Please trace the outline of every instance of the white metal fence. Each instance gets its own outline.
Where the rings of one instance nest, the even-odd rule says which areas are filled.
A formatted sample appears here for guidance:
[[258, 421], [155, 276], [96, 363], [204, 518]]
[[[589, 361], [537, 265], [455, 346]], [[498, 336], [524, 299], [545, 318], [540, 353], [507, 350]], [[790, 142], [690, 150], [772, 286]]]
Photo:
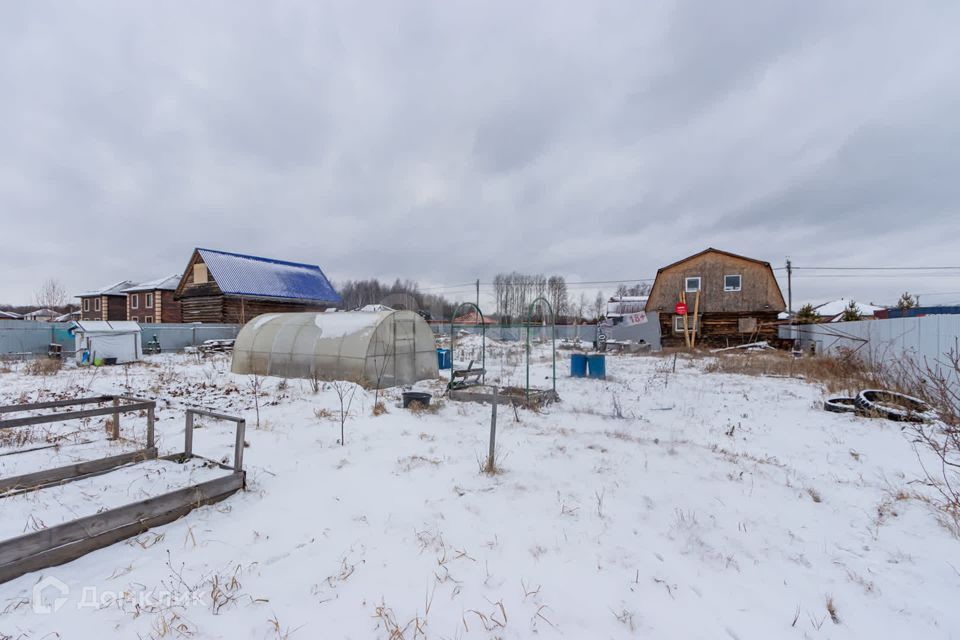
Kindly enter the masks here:
[[[61, 344], [66, 352], [74, 349], [74, 338], [67, 332], [72, 323], [50, 323], [16, 320], [1, 320], [0, 325], [0, 355], [18, 354], [29, 355], [46, 354], [50, 344]], [[143, 347], [156, 335], [163, 351], [179, 351], [186, 347], [200, 344], [206, 340], [235, 338], [241, 325], [227, 324], [174, 324], [141, 324]]]
[[960, 315], [932, 315], [928, 316], [849, 322], [798, 325], [781, 327], [781, 337], [797, 339], [801, 348], [815, 347], [817, 354], [836, 355], [852, 352], [865, 361], [880, 364], [888, 364], [909, 359], [922, 368], [938, 368], [946, 363], [950, 353], [960, 349]]

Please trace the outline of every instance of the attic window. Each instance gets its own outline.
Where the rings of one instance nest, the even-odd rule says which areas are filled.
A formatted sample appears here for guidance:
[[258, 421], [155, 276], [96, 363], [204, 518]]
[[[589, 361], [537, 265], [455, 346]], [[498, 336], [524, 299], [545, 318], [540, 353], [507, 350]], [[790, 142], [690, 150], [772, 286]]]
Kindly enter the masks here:
[[88, 312], [89, 312], [90, 308], [90, 302], [89, 298], [85, 298], [84, 300], [83, 298], [83, 311]]
[[685, 277], [685, 292], [696, 292], [701, 290], [701, 279], [698, 275], [694, 277]]
[[101, 300], [99, 297], [95, 299], [94, 304], [94, 310], [96, 311], [100, 311], [101, 309]]
[[724, 292], [734, 292], [741, 291], [741, 287], [742, 281], [741, 275], [726, 275], [724, 279]]
[[198, 263], [193, 266], [193, 284], [203, 284], [208, 282], [208, 271], [206, 265], [202, 263]]

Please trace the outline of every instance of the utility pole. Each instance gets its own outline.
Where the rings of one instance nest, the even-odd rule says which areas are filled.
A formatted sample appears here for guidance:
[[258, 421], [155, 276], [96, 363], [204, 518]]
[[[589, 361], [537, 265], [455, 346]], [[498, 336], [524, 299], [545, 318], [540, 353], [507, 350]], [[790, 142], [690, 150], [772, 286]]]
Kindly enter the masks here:
[[476, 281], [476, 306], [479, 307], [479, 292], [480, 282], [479, 277]]
[[787, 257], [786, 263], [786, 267], [788, 279], [788, 313], [790, 320], [791, 325], [793, 318], [792, 299], [792, 264], [791, 260]]

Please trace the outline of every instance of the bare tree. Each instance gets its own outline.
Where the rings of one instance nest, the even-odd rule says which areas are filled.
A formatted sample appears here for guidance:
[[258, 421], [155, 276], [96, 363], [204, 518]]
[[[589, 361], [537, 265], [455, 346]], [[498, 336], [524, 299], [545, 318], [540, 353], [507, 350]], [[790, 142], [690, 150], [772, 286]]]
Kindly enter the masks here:
[[260, 418], [259, 397], [261, 392], [262, 380], [258, 375], [254, 374], [249, 376], [248, 386], [253, 396], [255, 406], [256, 418], [256, 428], [260, 429]]
[[598, 291], [595, 298], [594, 303], [593, 309], [594, 315], [595, 320], [600, 321], [600, 320], [604, 313], [606, 305], [606, 298], [602, 291]]
[[358, 385], [352, 382], [344, 381], [333, 381], [331, 385], [338, 397], [340, 406], [340, 417], [341, 435], [340, 442], [341, 446], [345, 446], [345, 423], [349, 413]]
[[52, 278], [45, 280], [35, 295], [35, 302], [40, 308], [58, 309], [66, 306], [68, 298], [65, 287], [59, 280]]

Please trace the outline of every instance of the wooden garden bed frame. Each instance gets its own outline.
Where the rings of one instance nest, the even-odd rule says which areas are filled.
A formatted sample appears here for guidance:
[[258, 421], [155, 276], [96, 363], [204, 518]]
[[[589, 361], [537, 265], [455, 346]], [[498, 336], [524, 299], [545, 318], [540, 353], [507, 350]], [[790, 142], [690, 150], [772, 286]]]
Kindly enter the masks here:
[[158, 453], [155, 444], [155, 401], [133, 397], [104, 395], [68, 400], [0, 406], [0, 417], [6, 414], [49, 409], [57, 409], [95, 404], [113, 403], [108, 407], [85, 408], [14, 418], [0, 419], [0, 430], [28, 426], [111, 415], [112, 419], [110, 440], [120, 439], [121, 413], [146, 411], [147, 417], [146, 447], [135, 451], [7, 478], [0, 478], [0, 498], [49, 486], [106, 473], [121, 466], [156, 458]]
[[[528, 393], [523, 387], [497, 387], [497, 393], [498, 403], [530, 408], [538, 408], [559, 400], [558, 394], [552, 390], [530, 389]], [[493, 386], [488, 385], [483, 386], [475, 386], [465, 390], [451, 389], [447, 392], [447, 396], [452, 400], [482, 403], [492, 403], [494, 398]]]
[[[159, 458], [182, 464], [192, 458], [202, 459], [231, 472], [224, 476], [27, 534], [0, 541], [0, 584], [27, 573], [69, 562], [90, 552], [140, 534], [151, 528], [177, 520], [196, 508], [223, 500], [245, 487], [245, 473], [242, 468], [245, 427], [245, 419], [191, 407], [186, 412], [186, 423], [184, 451]], [[194, 416], [202, 416], [236, 423], [236, 433], [233, 464], [229, 466], [193, 454]], [[28, 425], [112, 413], [116, 408], [128, 411], [148, 410], [148, 448], [134, 453], [141, 454], [152, 449], [152, 458], [157, 458], [153, 440], [153, 416], [155, 402], [117, 396], [115, 407], [77, 411], [0, 421], [0, 428]], [[133, 459], [117, 463], [114, 456], [79, 465], [89, 465], [68, 476], [66, 470], [78, 467], [73, 465], [40, 473], [64, 476], [61, 481], [70, 481], [107, 473], [121, 465], [141, 461]], [[0, 407], [0, 413], [12, 411], [84, 404], [113, 400], [109, 395], [75, 401], [13, 406], [18, 408]], [[47, 480], [33, 488], [40, 488], [60, 482]], [[119, 400], [129, 400], [131, 404], [121, 405]]]

